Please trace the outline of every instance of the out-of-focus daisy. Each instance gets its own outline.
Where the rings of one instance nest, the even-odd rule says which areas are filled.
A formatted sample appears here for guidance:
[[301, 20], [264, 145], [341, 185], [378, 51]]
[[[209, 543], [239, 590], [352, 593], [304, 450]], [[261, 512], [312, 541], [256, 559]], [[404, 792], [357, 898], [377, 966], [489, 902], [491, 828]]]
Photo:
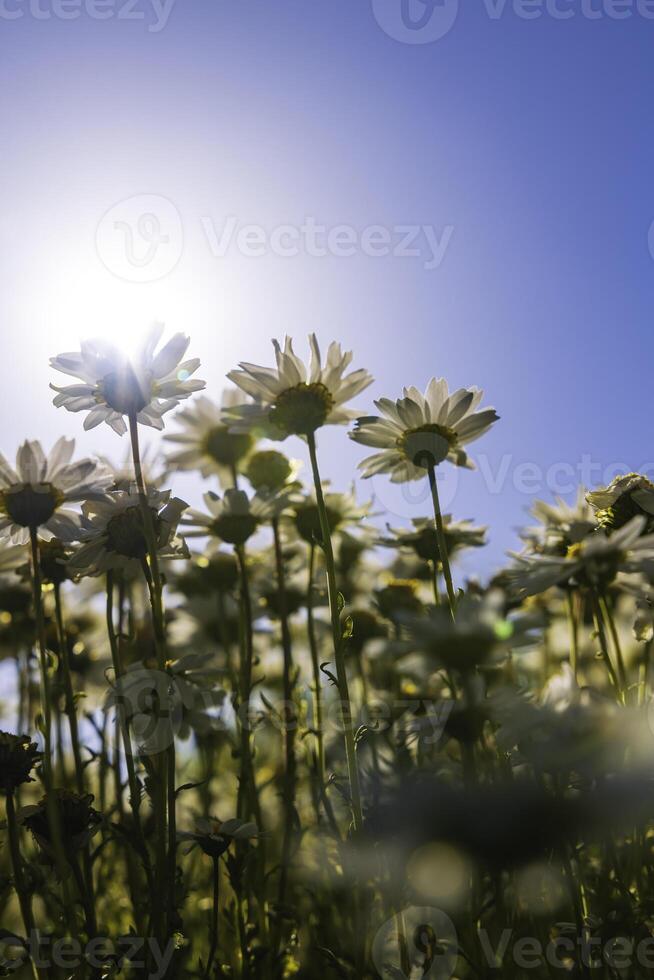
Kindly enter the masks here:
[[255, 532], [259, 526], [278, 516], [291, 505], [297, 494], [297, 490], [293, 485], [278, 492], [264, 496], [257, 494], [250, 499], [244, 491], [232, 489], [227, 490], [222, 498], [211, 491], [204, 496], [207, 513], [196, 510], [190, 510], [183, 523], [192, 530], [186, 532], [189, 537], [213, 537], [231, 545], [242, 546]]
[[382, 415], [359, 418], [351, 435], [353, 441], [382, 450], [359, 463], [365, 479], [380, 473], [389, 473], [392, 481], [400, 483], [425, 477], [426, 468], [448, 460], [458, 466], [474, 468], [463, 447], [483, 435], [499, 417], [493, 408], [476, 411], [484, 393], [476, 388], [462, 388], [450, 394], [445, 379], [431, 379], [424, 395], [415, 387], [404, 388], [404, 397], [395, 401], [385, 398], [374, 402]]
[[286, 336], [284, 348], [274, 339], [276, 368], [262, 367], [246, 362], [240, 363], [240, 369], [228, 373], [228, 378], [254, 399], [254, 404], [241, 406], [231, 412], [235, 420], [234, 428], [240, 431], [261, 430], [268, 433], [273, 426], [281, 439], [293, 434], [308, 436], [324, 425], [347, 424], [357, 413], [344, 407], [345, 403], [369, 386], [373, 379], [363, 368], [344, 374], [353, 357], [352, 352], [343, 352], [339, 344], [334, 342], [329, 345], [326, 362], [322, 364], [320, 351], [315, 334], [310, 334], [311, 361], [308, 368], [294, 352], [291, 339]]
[[[142, 504], [137, 490], [133, 488], [127, 491], [115, 491], [103, 499], [84, 504], [82, 516], [81, 546], [69, 561], [69, 569], [74, 576], [98, 575], [111, 570], [120, 569], [131, 572], [141, 568], [149, 551], [144, 528]], [[148, 490], [147, 503], [152, 516], [159, 559], [179, 559], [188, 557], [188, 549], [177, 531], [181, 516], [188, 506], [184, 501], [171, 497], [170, 491], [162, 492]]]
[[514, 588], [527, 595], [536, 595], [555, 585], [588, 587], [601, 592], [614, 581], [618, 573], [643, 573], [651, 578], [654, 574], [654, 535], [643, 536], [646, 519], [638, 515], [609, 537], [604, 531], [598, 530], [570, 548], [564, 558], [553, 555], [514, 555], [517, 563], [509, 572], [509, 578]]
[[244, 469], [244, 473], [254, 490], [263, 494], [273, 493], [295, 482], [298, 473], [302, 465], [300, 461], [289, 458], [285, 455], [275, 450], [260, 450], [250, 456]]
[[181, 426], [179, 431], [167, 434], [165, 439], [180, 446], [166, 455], [170, 470], [198, 470], [204, 478], [216, 473], [224, 485], [232, 486], [235, 474], [254, 447], [255, 439], [249, 432], [236, 433], [230, 430], [230, 422], [225, 413], [243, 403], [245, 399], [242, 393], [235, 389], [228, 389], [224, 392], [220, 406], [204, 395], [196, 399], [191, 406], [176, 414], [175, 419]]
[[75, 445], [74, 440], [60, 438], [47, 457], [38, 441], [27, 441], [18, 449], [15, 470], [0, 453], [0, 534], [8, 535], [11, 542], [17, 545], [26, 544], [30, 538], [30, 529], [36, 529], [45, 541], [55, 536], [67, 541], [74, 537], [79, 527], [79, 518], [76, 512], [68, 509], [65, 505], [101, 497], [111, 483], [111, 474], [91, 459], [83, 459], [75, 463], [70, 463]]
[[[329, 528], [331, 533], [345, 530], [359, 525], [370, 515], [371, 507], [370, 503], [361, 504], [357, 501], [353, 491], [345, 493], [329, 492], [324, 493], [325, 506]], [[294, 526], [301, 538], [311, 544], [322, 540], [322, 536], [318, 506], [314, 494], [308, 494], [294, 506]]]
[[587, 494], [587, 501], [596, 513], [597, 523], [609, 533], [622, 527], [635, 516], [642, 515], [647, 519], [643, 533], [651, 533], [654, 529], [654, 485], [645, 475], [631, 473], [617, 477], [605, 488], [598, 489]]
[[50, 363], [55, 370], [78, 379], [80, 383], [61, 387], [50, 385], [57, 394], [53, 403], [72, 412], [89, 412], [84, 421], [84, 429], [91, 429], [104, 421], [121, 436], [127, 431], [124, 416], [157, 429], [163, 429], [163, 415], [193, 393], [205, 387], [204, 381], [190, 379], [192, 374], [198, 369], [200, 362], [197, 358], [182, 360], [190, 342], [188, 337], [180, 333], [176, 334], [155, 354], [164, 330], [163, 324], [156, 324], [147, 332], [133, 359], [107, 341], [99, 339], [82, 342], [80, 352], [65, 353], [51, 359]]
[[[412, 520], [413, 530], [388, 528], [389, 536], [381, 538], [380, 543], [389, 547], [405, 550], [411, 549], [420, 559], [440, 564], [440, 554], [437, 533], [432, 519], [416, 518]], [[469, 520], [456, 521], [446, 513], [443, 517], [444, 534], [449, 556], [467, 547], [481, 547], [485, 545], [486, 527], [476, 526]]]
[[596, 529], [597, 523], [593, 510], [586, 500], [584, 488], [579, 488], [575, 503], [570, 505], [558, 496], [553, 505], [537, 499], [531, 509], [531, 513], [538, 522], [537, 526], [525, 528], [521, 532], [521, 536], [530, 552], [556, 556], [565, 556], [571, 546], [579, 543]]

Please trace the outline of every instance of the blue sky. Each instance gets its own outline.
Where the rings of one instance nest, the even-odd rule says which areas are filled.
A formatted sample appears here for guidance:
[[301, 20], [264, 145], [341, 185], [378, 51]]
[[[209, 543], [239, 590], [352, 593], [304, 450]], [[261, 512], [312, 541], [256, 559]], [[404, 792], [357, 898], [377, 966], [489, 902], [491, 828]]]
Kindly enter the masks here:
[[[654, 142], [650, 134], [654, 93], [654, 3], [615, 0], [436, 2], [432, 12], [423, 0], [403, 0], [417, 30], [401, 21], [402, 0], [178, 0], [169, 6], [145, 0], [0, 0], [0, 124], [5, 137], [0, 164], [0, 313], [5, 356], [4, 384], [0, 388], [1, 450], [10, 455], [26, 435], [51, 443], [61, 431], [78, 437], [81, 449], [122, 455], [126, 447], [109, 431], [83, 434], [81, 419], [50, 406], [48, 355], [74, 348], [80, 336], [107, 333], [128, 344], [138, 326], [157, 318], [190, 333], [212, 396], [219, 396], [224, 375], [240, 359], [269, 362], [271, 336], [316, 332], [323, 343], [338, 337], [375, 376], [375, 386], [357, 401], [365, 414], [379, 395], [399, 396], [404, 384], [425, 385], [432, 375], [483, 387], [502, 420], [475, 448], [481, 469], [447, 476], [442, 489], [454, 513], [491, 525], [491, 543], [480, 567], [487, 571], [500, 562], [533, 498], [571, 489], [577, 478], [595, 484], [625, 468], [654, 467], [650, 425], [654, 264], [648, 238], [654, 217]], [[362, 450], [335, 428], [322, 438], [324, 468], [336, 487], [347, 487]], [[399, 493], [380, 477], [371, 489], [395, 525], [427, 512], [422, 487]], [[196, 501], [202, 487], [181, 480], [178, 488]]]

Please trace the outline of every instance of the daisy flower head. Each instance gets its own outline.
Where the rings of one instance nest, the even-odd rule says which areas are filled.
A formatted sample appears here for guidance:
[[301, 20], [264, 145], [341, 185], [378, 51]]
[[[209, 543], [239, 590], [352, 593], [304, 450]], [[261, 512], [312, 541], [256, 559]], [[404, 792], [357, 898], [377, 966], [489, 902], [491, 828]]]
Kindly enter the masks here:
[[[324, 494], [325, 507], [329, 529], [332, 535], [349, 527], [358, 527], [370, 516], [372, 504], [366, 502], [361, 504], [357, 501], [353, 490], [343, 493], [329, 491]], [[297, 532], [302, 539], [310, 544], [316, 543], [322, 540], [319, 510], [315, 494], [308, 493], [294, 505], [294, 525]]]
[[595, 513], [597, 523], [609, 533], [622, 527], [635, 516], [641, 515], [646, 518], [644, 533], [651, 533], [654, 529], [654, 485], [646, 476], [636, 473], [631, 473], [616, 477], [608, 486], [588, 493], [586, 498]]
[[566, 556], [569, 548], [579, 543], [597, 529], [597, 520], [592, 508], [587, 501], [584, 488], [579, 488], [575, 502], [571, 505], [566, 503], [562, 498], [556, 497], [553, 504], [538, 500], [532, 506], [531, 513], [538, 523], [534, 526], [523, 529], [520, 534], [529, 552], [555, 556]]
[[[398, 529], [388, 526], [389, 536], [381, 539], [380, 543], [386, 546], [402, 550], [411, 550], [422, 560], [440, 563], [438, 537], [433, 520], [425, 518], [416, 518], [412, 520], [413, 529]], [[455, 521], [450, 514], [443, 514], [443, 520], [445, 541], [449, 555], [468, 547], [483, 547], [486, 543], [486, 527], [475, 526], [471, 520]]]
[[254, 399], [254, 403], [234, 410], [230, 413], [234, 419], [234, 429], [240, 431], [259, 430], [271, 436], [273, 431], [279, 440], [291, 435], [308, 436], [324, 425], [345, 424], [357, 416], [355, 411], [345, 408], [345, 403], [369, 386], [373, 379], [364, 368], [345, 373], [352, 360], [353, 352], [343, 352], [340, 345], [334, 341], [330, 344], [324, 365], [315, 334], [310, 334], [309, 339], [311, 355], [309, 367], [294, 353], [291, 337], [286, 337], [283, 349], [277, 340], [273, 341], [276, 358], [276, 368], [263, 367], [242, 361], [239, 369], [228, 373], [229, 379]]
[[8, 535], [12, 544], [21, 545], [29, 542], [31, 530], [37, 530], [41, 538], [48, 540], [55, 536], [64, 540], [71, 540], [78, 532], [79, 518], [75, 511], [68, 509], [66, 505], [102, 497], [111, 483], [111, 474], [94, 460], [86, 459], [71, 463], [75, 442], [61, 437], [47, 457], [39, 441], [25, 441], [17, 452], [15, 469], [11, 467], [0, 453], [0, 535]]
[[51, 359], [50, 363], [55, 370], [78, 379], [79, 383], [61, 387], [50, 385], [55, 392], [54, 405], [72, 412], [88, 411], [83, 427], [87, 430], [105, 422], [121, 436], [128, 430], [123, 416], [159, 430], [163, 429], [163, 415], [193, 393], [205, 387], [204, 381], [190, 379], [201, 363], [197, 358], [183, 360], [190, 341], [184, 334], [177, 333], [157, 351], [164, 329], [163, 325], [157, 323], [147, 332], [133, 357], [128, 357], [123, 350], [102, 339], [83, 341], [79, 352], [65, 353]]
[[220, 406], [204, 395], [196, 399], [191, 406], [176, 414], [175, 419], [180, 425], [179, 431], [166, 434], [166, 440], [177, 445], [176, 449], [167, 454], [169, 470], [198, 470], [204, 478], [217, 473], [222, 483], [232, 484], [234, 472], [239, 470], [255, 446], [255, 438], [250, 432], [235, 432], [231, 430], [232, 422], [226, 412], [242, 404], [247, 399], [238, 389], [225, 389]]
[[601, 528], [569, 547], [566, 556], [541, 554], [527, 555], [513, 555], [517, 563], [509, 572], [509, 579], [514, 589], [527, 596], [537, 595], [554, 586], [587, 588], [601, 592], [614, 582], [619, 573], [642, 574], [651, 579], [654, 574], [654, 534], [643, 535], [646, 522], [645, 516], [637, 516], [609, 536]]
[[290, 485], [277, 492], [264, 495], [256, 494], [251, 498], [243, 491], [235, 489], [228, 489], [222, 498], [212, 492], [205, 494], [206, 513], [192, 509], [183, 523], [194, 529], [188, 532], [189, 537], [213, 537], [236, 547], [242, 546], [255, 532], [261, 525], [277, 517], [294, 502], [297, 495], [296, 486]]
[[[141, 569], [148, 553], [147, 537], [144, 527], [142, 504], [136, 488], [114, 492], [100, 500], [90, 502], [82, 507], [82, 525], [79, 535], [81, 545], [68, 563], [69, 570], [75, 577], [96, 576], [112, 570], [122, 570], [129, 573]], [[178, 498], [172, 498], [170, 491], [160, 492], [150, 488], [147, 493], [147, 505], [152, 516], [159, 559], [181, 559], [189, 557], [186, 543], [178, 534], [178, 524], [188, 504]]]
[[394, 401], [385, 397], [375, 402], [382, 416], [359, 417], [350, 436], [355, 442], [382, 450], [359, 463], [365, 479], [383, 472], [389, 473], [392, 482], [401, 483], [424, 477], [427, 469], [447, 460], [458, 466], [474, 468], [463, 447], [483, 435], [499, 417], [493, 408], [476, 411], [484, 393], [476, 388], [461, 388], [449, 394], [447, 382], [443, 378], [430, 380], [424, 395], [415, 387], [404, 388], [403, 398]]

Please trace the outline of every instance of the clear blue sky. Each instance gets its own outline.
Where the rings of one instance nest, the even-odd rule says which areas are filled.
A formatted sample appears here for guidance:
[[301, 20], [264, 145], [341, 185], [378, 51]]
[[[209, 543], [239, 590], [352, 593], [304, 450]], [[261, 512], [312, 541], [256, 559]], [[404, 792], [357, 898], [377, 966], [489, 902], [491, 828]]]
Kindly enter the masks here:
[[[503, 419], [475, 448], [485, 456], [485, 473], [462, 473], [446, 494], [456, 515], [491, 524], [487, 569], [500, 560], [534, 495], [550, 496], [547, 484], [571, 487], [570, 470], [545, 476], [556, 463], [578, 469], [586, 453], [596, 483], [611, 465], [654, 466], [650, 432], [654, 266], [647, 239], [654, 216], [654, 19], [654, 5], [626, 0], [568, 0], [520, 6], [495, 0], [464, 1], [450, 30], [435, 41], [414, 29], [422, 17], [433, 34], [451, 22], [457, 8], [448, 0], [431, 11], [422, 0], [406, 3], [414, 28], [403, 25], [399, 0], [177, 0], [170, 10], [146, 0], [0, 0], [0, 245], [0, 310], [5, 369], [0, 394], [1, 448], [10, 454], [25, 435], [51, 442], [60, 431], [80, 436], [80, 447], [122, 455], [125, 448], [110, 430], [83, 435], [80, 418], [51, 408], [47, 357], [102, 329], [127, 341], [134, 323], [158, 317], [192, 335], [211, 394], [218, 395], [223, 375], [240, 359], [268, 362], [270, 336], [316, 330], [323, 343], [336, 336], [375, 374], [376, 384], [357, 404], [369, 412], [372, 397], [399, 395], [402, 384], [424, 385], [433, 374], [484, 388]], [[169, 235], [152, 268], [162, 278], [148, 282], [147, 242], [134, 241], [136, 260], [127, 270], [116, 241], [143, 201], [163, 198], [160, 233]], [[346, 487], [362, 450], [335, 429], [323, 441], [325, 468], [336, 486]], [[373, 490], [396, 524], [423, 513], [427, 502], [395, 492], [380, 478]], [[347, 226], [329, 255], [307, 254], [306, 218], [328, 229]], [[415, 240], [418, 256], [368, 254], [398, 247], [402, 226], [428, 227]], [[222, 234], [229, 217], [237, 230], [231, 239]], [[435, 259], [424, 234], [444, 249]], [[242, 225], [261, 229], [245, 240]]]

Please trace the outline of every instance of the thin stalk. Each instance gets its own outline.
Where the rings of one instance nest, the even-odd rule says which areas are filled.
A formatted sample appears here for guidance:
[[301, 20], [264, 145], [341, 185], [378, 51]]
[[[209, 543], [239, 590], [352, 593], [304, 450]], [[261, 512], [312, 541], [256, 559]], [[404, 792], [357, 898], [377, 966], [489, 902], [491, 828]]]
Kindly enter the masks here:
[[[36, 931], [31, 904], [31, 899], [28, 891], [23, 872], [23, 864], [20, 849], [15, 806], [13, 791], [8, 791], [6, 797], [6, 812], [9, 848], [15, 888], [17, 894], [24, 927], [29, 941], [33, 940]], [[47, 977], [47, 972], [41, 969], [37, 971], [34, 962], [30, 959], [32, 977]]]
[[569, 590], [566, 594], [566, 600], [570, 639], [570, 659], [575, 681], [578, 682], [579, 657], [579, 633], [578, 622], [575, 609], [575, 602], [573, 593]]
[[66, 632], [64, 624], [63, 606], [61, 592], [61, 587], [58, 582], [54, 587], [56, 627], [64, 685], [65, 708], [69, 724], [75, 768], [75, 779], [77, 791], [80, 795], [84, 795], [85, 791], [84, 771], [81, 753], [78, 724]]
[[618, 700], [622, 701], [623, 697], [620, 684], [611, 660], [603, 620], [599, 597], [593, 591], [592, 596], [593, 611], [595, 624], [600, 644], [600, 651], [606, 666], [610, 681], [615, 690]]
[[[141, 806], [141, 798], [137, 778], [128, 720], [121, 699], [118, 699], [117, 706], [118, 725], [123, 744], [130, 794], [130, 803], [139, 850], [145, 871], [153, 909], [157, 902], [157, 895], [155, 891], [152, 870], [143, 832], [140, 812]], [[113, 572], [109, 571], [107, 575], [106, 588], [107, 592], [106, 609], [106, 621], [113, 668], [116, 682], [120, 681], [124, 672], [121, 664], [119, 639], [116, 635], [113, 617], [114, 593], [114, 581]]]
[[[175, 914], [176, 849], [171, 846], [170, 827], [175, 825], [176, 796], [174, 786], [170, 787], [168, 783], [175, 770], [174, 743], [167, 750], [168, 759], [152, 758], [156, 769], [156, 799], [154, 806], [157, 823], [157, 842], [156, 889], [167, 912], [166, 935], [161, 938], [167, 938]], [[156, 653], [159, 670], [165, 673], [167, 669], [166, 638], [163, 605], [163, 585], [158, 560], [156, 533], [152, 513], [148, 503], [140, 453], [137, 417], [132, 414], [128, 417], [133, 463], [143, 521], [143, 528], [148, 550], [148, 561], [144, 568], [149, 588]]]
[[312, 431], [307, 438], [320, 521], [327, 576], [329, 602], [337, 679], [341, 705], [354, 829], [358, 833], [362, 830], [363, 820], [360, 784], [353, 727], [352, 711], [345, 663], [339, 604], [339, 594], [337, 590], [334, 555], [329, 524], [325, 504], [317, 457], [315, 435]]
[[207, 979], [210, 975], [215, 958], [218, 945], [219, 931], [219, 893], [220, 873], [219, 858], [215, 856], [212, 860], [212, 909], [210, 923], [210, 949], [204, 976]]
[[44, 780], [47, 790], [52, 784], [52, 718], [51, 697], [48, 673], [48, 665], [42, 595], [42, 587], [38, 539], [36, 527], [30, 527], [31, 560], [33, 599], [37, 630], [37, 636], [41, 682], [41, 699], [44, 733], [44, 747], [43, 764]]
[[283, 653], [283, 685], [284, 703], [283, 714], [285, 761], [283, 793], [284, 827], [278, 895], [278, 904], [281, 912], [285, 903], [295, 818], [296, 770], [295, 743], [297, 721], [293, 698], [293, 668], [292, 645], [288, 616], [284, 568], [278, 519], [274, 518], [272, 523], [277, 581], [277, 589]]
[[322, 686], [320, 669], [318, 643], [315, 632], [314, 605], [313, 589], [315, 568], [316, 546], [312, 543], [309, 548], [308, 584], [307, 591], [307, 628], [312, 667], [314, 686], [314, 701], [313, 724], [317, 743], [316, 750], [318, 772], [321, 788], [323, 792], [326, 782], [324, 738], [323, 723]]
[[602, 614], [610, 633], [615, 651], [618, 668], [618, 674], [623, 694], [626, 697], [628, 685], [628, 680], [620, 641], [612, 610], [606, 595], [599, 596], [599, 603]]
[[438, 489], [435, 466], [432, 461], [428, 466], [428, 473], [435, 518], [439, 555], [445, 579], [451, 615], [454, 620], [456, 612], [456, 598], [452, 578], [441, 510]]

